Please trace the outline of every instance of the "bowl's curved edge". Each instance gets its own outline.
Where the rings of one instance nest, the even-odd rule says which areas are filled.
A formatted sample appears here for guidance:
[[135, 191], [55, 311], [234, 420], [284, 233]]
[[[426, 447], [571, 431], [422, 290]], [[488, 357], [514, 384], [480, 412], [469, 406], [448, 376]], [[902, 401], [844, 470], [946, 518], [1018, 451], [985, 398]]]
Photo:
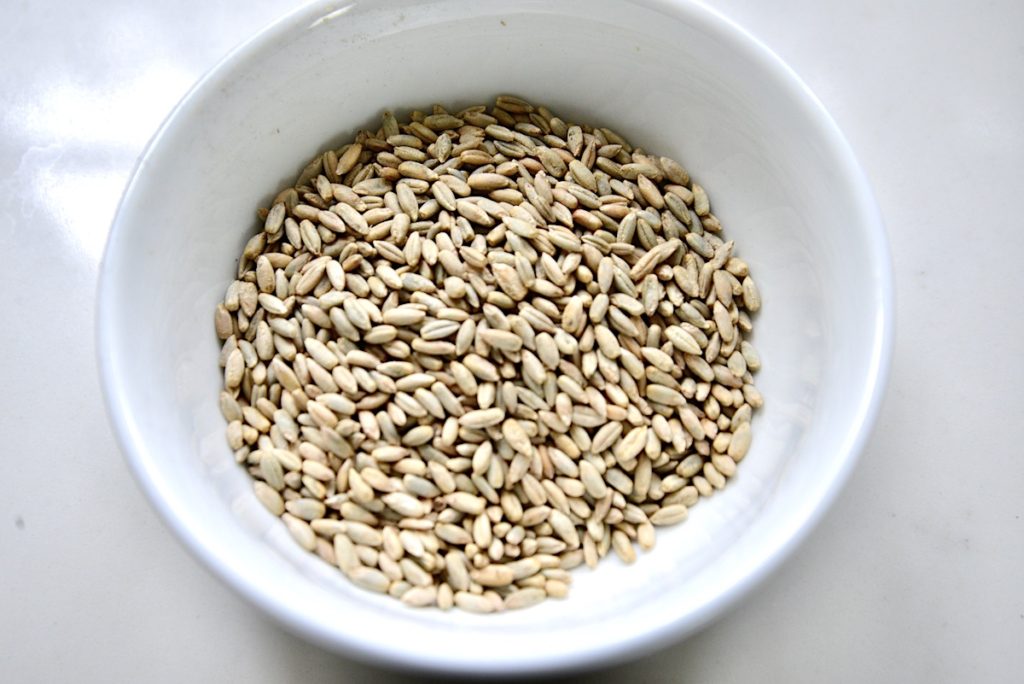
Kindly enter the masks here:
[[[853, 184], [870, 229], [870, 245], [875, 261], [873, 295], [878, 305], [870, 362], [870, 383], [862, 393], [857, 411], [859, 420], [845, 437], [841, 465], [825, 490], [806, 509], [806, 514], [760, 565], [748, 572], [732, 590], [707, 603], [702, 610], [617, 643], [616, 647], [598, 652], [582, 648], [556, 661], [519, 661], [514, 672], [504, 668], [500, 674], [535, 674], [603, 667], [612, 662], [636, 658], [663, 647], [708, 625], [775, 571], [816, 526], [849, 477], [877, 420], [890, 372], [895, 323], [892, 263], [882, 218], [867, 179], [850, 146], [825, 107], [796, 73], [764, 43], [712, 7], [690, 0], [630, 0], [635, 3], [672, 15], [684, 12], [721, 34], [732, 34], [733, 42], [765, 63], [782, 87], [790, 91], [823, 127], [831, 152], [842, 161], [844, 176]], [[414, 659], [356, 634], [347, 634], [344, 641], [317, 628], [266, 595], [245, 577], [229, 568], [210, 540], [203, 537], [202, 529], [187, 525], [141, 454], [145, 454], [144, 442], [124, 400], [122, 374], [112, 352], [113, 326], [109, 297], [114, 277], [110, 269], [124, 208], [152, 151], [199, 92], [268, 41], [276, 33], [317, 19], [326, 13], [321, 0], [310, 0], [238, 45], [208, 71], [187, 92], [162, 123], [137, 160], [118, 205], [100, 265], [96, 296], [95, 340], [99, 374], [107, 415], [118, 443], [135, 478], [156, 511], [179, 540], [215, 577], [280, 622], [284, 627], [320, 645], [367, 663], [412, 671], [469, 674], [496, 673], [483, 658], [467, 661]]]

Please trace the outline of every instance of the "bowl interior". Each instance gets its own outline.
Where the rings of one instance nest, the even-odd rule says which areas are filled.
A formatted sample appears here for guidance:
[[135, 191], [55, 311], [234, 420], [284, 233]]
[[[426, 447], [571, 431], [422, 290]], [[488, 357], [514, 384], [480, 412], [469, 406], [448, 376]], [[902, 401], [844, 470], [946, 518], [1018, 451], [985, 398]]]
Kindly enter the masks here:
[[[324, 3], [301, 9], [240, 49], [199, 84], [164, 125], [139, 164], [114, 224], [102, 272], [99, 327], [101, 363], [113, 421], [138, 477], [170, 525], [213, 570], [281, 620], [324, 644], [370, 658], [434, 668], [514, 671], [589, 663], [646, 648], [698, 627], [775, 565], [832, 497], [849, 467], [874, 410], [887, 347], [888, 265], [880, 224], [865, 183], [833, 124], [790, 72], [765, 50], [704, 7], [667, 1], [482, 3], [452, 0], [441, 2]], [[754, 446], [727, 489], [695, 507], [687, 524], [659, 531], [656, 549], [628, 568], [609, 558], [596, 572], [577, 571], [569, 598], [524, 611], [488, 616], [413, 610], [354, 588], [332, 568], [295, 547], [280, 523], [256, 503], [248, 476], [233, 462], [216, 402], [220, 385], [212, 312], [231, 279], [240, 248], [256, 228], [255, 212], [318, 151], [373, 123], [385, 107], [406, 110], [439, 102], [455, 107], [488, 100], [504, 91], [547, 105], [565, 119], [609, 126], [638, 146], [679, 159], [711, 194], [712, 206], [760, 285], [764, 302], [753, 339], [765, 363], [756, 380], [768, 403], [754, 420]]]

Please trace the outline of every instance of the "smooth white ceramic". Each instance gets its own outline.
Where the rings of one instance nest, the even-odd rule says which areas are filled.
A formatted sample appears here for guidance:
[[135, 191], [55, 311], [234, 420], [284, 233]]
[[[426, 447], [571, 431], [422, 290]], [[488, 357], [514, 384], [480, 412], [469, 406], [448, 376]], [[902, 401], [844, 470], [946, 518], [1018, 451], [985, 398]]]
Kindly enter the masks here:
[[[840, 132], [814, 97], [778, 58], [743, 31], [702, 5], [661, 0], [480, 2], [473, 0], [360, 2], [317, 2], [296, 11], [236, 50], [192, 89], [151, 140], [127, 188], [107, 243], [98, 293], [98, 352], [109, 413], [128, 461], [149, 498], [179, 538], [222, 580], [290, 628], [325, 646], [377, 663], [456, 672], [519, 673], [592, 666], [640, 654], [700, 628], [774, 569], [814, 524], [844, 482], [873, 422], [888, 367], [892, 332], [892, 290], [884, 230], [869, 188]], [[442, 102], [456, 107], [490, 98], [504, 91], [545, 103], [564, 117], [609, 126], [643, 147], [679, 158], [711, 193], [713, 206], [760, 284], [764, 301], [754, 338], [765, 363], [756, 380], [768, 403], [756, 417], [754, 446], [728, 488], [695, 507], [687, 524], [659, 532], [657, 547], [628, 569], [611, 558], [594, 571], [577, 571], [569, 598], [523, 611], [488, 616], [408, 610], [395, 601], [358, 590], [322, 561], [297, 549], [281, 524], [256, 503], [248, 476], [232, 460], [217, 407], [220, 379], [211, 313], [232, 277], [236, 256], [255, 227], [254, 212], [321, 147], [344, 140], [386, 108], [407, 109]]]

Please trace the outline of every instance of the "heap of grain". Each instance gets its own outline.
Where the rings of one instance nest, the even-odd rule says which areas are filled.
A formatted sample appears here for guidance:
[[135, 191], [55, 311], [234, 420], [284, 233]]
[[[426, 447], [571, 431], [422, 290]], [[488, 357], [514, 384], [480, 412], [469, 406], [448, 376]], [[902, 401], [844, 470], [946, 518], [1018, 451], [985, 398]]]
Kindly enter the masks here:
[[651, 549], [655, 527], [685, 521], [689, 507], [723, 487], [751, 445], [751, 413], [763, 402], [751, 379], [760, 362], [747, 337], [760, 304], [758, 291], [710, 208], [707, 194], [677, 162], [633, 148], [610, 129], [571, 124], [517, 98], [502, 95], [493, 107], [473, 106], [453, 114], [438, 106], [402, 124], [386, 112], [380, 129], [318, 156], [262, 213], [264, 229], [249, 240], [215, 319], [225, 377], [221, 401], [231, 448], [253, 476], [256, 495], [286, 526], [299, 544], [337, 566], [356, 584], [415, 605], [488, 612], [523, 607], [567, 593], [572, 567], [595, 564], [612, 549], [626, 563], [635, 560], [634, 542]]

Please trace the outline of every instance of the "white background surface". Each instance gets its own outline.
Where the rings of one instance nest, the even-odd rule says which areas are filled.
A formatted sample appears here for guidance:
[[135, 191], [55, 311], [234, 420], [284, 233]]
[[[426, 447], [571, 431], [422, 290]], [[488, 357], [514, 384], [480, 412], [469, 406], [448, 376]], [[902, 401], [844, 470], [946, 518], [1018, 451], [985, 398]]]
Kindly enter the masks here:
[[[594, 676], [595, 681], [1019, 681], [1024, 674], [1024, 414], [1024, 276], [1020, 265], [1024, 242], [1019, 206], [1024, 182], [1024, 5], [1016, 0], [983, 2], [847, 2], [721, 0], [714, 5], [767, 43], [805, 79], [843, 128], [872, 181], [889, 228], [896, 270], [898, 328], [893, 371], [880, 422], [849, 485], [805, 546], [753, 595], [705, 631], [652, 657]], [[64, 3], [34, 0], [8, 3], [0, 35], [0, 272], [5, 318], [0, 327], [0, 425], [4, 474], [0, 481], [0, 679], [6, 682], [107, 681], [384, 682], [404, 679], [330, 654], [288, 635], [206, 573], [169, 534], [138, 491], [111, 437], [99, 395], [92, 330], [95, 279], [106, 231], [135, 158], [175, 101], [228, 50], [292, 6], [288, 1]]]

